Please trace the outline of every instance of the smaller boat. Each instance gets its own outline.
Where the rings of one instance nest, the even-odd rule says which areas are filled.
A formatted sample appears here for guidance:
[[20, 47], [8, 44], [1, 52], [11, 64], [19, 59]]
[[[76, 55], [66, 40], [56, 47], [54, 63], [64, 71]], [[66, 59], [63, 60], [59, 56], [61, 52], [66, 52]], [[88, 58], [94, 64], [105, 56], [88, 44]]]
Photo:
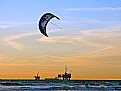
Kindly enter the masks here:
[[36, 80], [40, 80], [40, 76], [38, 75], [39, 73], [39, 71], [35, 77], [34, 75], [35, 79]]

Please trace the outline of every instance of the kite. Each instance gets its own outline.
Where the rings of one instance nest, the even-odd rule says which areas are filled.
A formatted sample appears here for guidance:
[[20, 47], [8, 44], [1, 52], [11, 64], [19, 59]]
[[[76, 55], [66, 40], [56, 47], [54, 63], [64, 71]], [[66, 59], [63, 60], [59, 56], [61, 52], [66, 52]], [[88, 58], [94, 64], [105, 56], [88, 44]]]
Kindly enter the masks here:
[[55, 17], [56, 18], [59, 20], [60, 20], [58, 17], [50, 13], [46, 13], [40, 18], [39, 22], [39, 26], [38, 24], [40, 32], [47, 37], [48, 37], [47, 33], [46, 32], [46, 27], [48, 23], [51, 19]]

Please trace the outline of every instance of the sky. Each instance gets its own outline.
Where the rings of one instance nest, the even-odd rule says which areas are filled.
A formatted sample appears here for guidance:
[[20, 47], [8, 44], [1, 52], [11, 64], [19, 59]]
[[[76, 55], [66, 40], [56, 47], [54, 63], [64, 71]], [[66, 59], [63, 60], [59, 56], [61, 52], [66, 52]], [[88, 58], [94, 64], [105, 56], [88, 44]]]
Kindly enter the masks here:
[[[64, 73], [65, 66], [69, 67], [67, 72], [72, 73], [72, 79], [121, 79], [121, 25], [121, 0], [50, 0], [52, 1], [46, 0], [0, 0], [0, 79], [34, 79], [34, 74], [35, 76], [38, 71], [41, 79], [48, 78], [52, 78], [58, 76], [56, 75]], [[47, 26], [47, 33], [49, 37], [45, 37], [45, 36], [41, 34], [38, 28], [38, 23], [40, 18], [43, 14], [48, 12], [52, 13], [60, 18], [60, 21], [54, 18], [49, 22]], [[54, 23], [58, 26], [64, 29], [60, 29], [52, 24], [50, 22]]]

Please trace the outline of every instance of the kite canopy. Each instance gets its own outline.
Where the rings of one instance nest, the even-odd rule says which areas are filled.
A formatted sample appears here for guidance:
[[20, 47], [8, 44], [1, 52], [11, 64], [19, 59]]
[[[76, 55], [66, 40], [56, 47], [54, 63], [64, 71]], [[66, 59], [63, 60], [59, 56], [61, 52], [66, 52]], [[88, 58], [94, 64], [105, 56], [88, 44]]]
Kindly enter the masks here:
[[50, 13], [47, 13], [43, 15], [40, 19], [39, 24], [39, 28], [40, 32], [46, 36], [47, 38], [48, 36], [46, 32], [46, 27], [48, 23], [51, 19], [55, 17], [56, 18], [59, 20], [60, 20], [58, 17]]

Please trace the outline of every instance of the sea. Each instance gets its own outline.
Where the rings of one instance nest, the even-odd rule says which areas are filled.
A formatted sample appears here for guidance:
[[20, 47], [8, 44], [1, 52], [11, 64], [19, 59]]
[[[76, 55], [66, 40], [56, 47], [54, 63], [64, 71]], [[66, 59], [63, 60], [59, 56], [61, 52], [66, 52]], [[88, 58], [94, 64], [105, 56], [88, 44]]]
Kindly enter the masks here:
[[85, 90], [90, 91], [99, 91], [97, 90], [104, 91], [121, 91], [121, 80], [7, 80], [3, 79], [5, 80], [0, 80], [0, 91], [48, 91], [46, 90], [51, 91], [57, 90], [56, 91], [60, 90], [63, 91], [67, 90], [68, 91], [87, 91]]

